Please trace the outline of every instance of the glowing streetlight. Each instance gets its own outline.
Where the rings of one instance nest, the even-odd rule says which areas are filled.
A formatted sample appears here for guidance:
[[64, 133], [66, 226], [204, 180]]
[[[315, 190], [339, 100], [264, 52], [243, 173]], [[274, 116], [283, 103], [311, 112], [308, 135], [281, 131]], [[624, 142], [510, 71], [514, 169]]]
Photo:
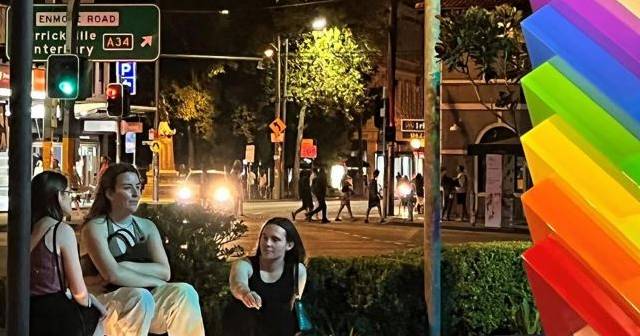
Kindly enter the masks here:
[[322, 30], [326, 27], [327, 23], [326, 18], [322, 17], [317, 17], [319, 18], [314, 19], [312, 23], [312, 28], [315, 30]]
[[269, 58], [273, 57], [274, 53], [274, 50], [270, 48], [264, 51], [264, 55], [268, 58]]
[[231, 12], [229, 10], [225, 9], [221, 10], [220, 9], [219, 14], [225, 15], [227, 15]]

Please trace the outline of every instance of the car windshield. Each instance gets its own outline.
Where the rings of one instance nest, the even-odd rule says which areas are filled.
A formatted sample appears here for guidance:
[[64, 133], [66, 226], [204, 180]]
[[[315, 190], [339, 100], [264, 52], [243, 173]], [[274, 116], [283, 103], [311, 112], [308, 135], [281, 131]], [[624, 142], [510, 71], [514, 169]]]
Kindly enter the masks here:
[[225, 177], [224, 172], [207, 172], [203, 177], [203, 172], [199, 171], [193, 171], [189, 173], [185, 181], [189, 184], [197, 185], [201, 183], [202, 179], [208, 184], [216, 184], [224, 181]]

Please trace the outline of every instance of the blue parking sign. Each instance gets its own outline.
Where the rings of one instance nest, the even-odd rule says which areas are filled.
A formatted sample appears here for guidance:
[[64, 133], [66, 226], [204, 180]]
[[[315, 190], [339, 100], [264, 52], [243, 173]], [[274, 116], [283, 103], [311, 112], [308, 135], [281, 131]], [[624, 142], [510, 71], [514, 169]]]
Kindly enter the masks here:
[[136, 62], [132, 62], [116, 62], [116, 74], [117, 82], [121, 83], [124, 85], [129, 86], [131, 95], [136, 95], [136, 90], [137, 84], [136, 86], [137, 69]]

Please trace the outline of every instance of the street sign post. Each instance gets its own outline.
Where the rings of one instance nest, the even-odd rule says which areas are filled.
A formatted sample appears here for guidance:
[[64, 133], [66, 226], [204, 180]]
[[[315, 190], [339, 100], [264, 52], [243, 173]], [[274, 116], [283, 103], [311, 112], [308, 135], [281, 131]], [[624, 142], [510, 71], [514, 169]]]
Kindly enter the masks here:
[[[74, 52], [92, 61], [154, 61], [159, 57], [160, 49], [160, 11], [157, 6], [150, 4], [126, 4], [116, 5], [80, 4], [77, 38], [77, 48]], [[50, 54], [63, 54], [66, 40], [67, 5], [45, 5], [39, 4], [34, 6], [33, 15], [33, 62], [44, 62]], [[12, 12], [10, 7], [7, 12], [6, 34], [10, 37], [11, 31]], [[9, 58], [11, 47], [11, 39], [7, 37], [6, 53]]]
[[116, 62], [116, 81], [126, 86], [129, 86], [130, 90], [130, 95], [135, 95], [137, 87], [136, 83], [137, 73], [137, 62]]

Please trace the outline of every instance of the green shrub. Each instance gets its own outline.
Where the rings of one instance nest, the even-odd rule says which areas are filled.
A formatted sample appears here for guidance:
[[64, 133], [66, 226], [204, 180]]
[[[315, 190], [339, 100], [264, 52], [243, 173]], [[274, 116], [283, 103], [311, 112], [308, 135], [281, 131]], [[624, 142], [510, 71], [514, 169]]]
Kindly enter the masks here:
[[489, 243], [470, 243], [443, 247], [441, 268], [442, 282], [443, 332], [448, 335], [475, 335], [500, 334], [532, 334], [541, 332], [540, 321], [524, 270], [521, 254], [532, 244], [526, 242], [493, 242]]
[[[426, 335], [428, 331], [424, 294], [422, 249], [414, 249], [386, 256], [347, 258], [313, 258], [308, 266], [308, 279], [303, 298], [309, 313], [317, 329], [316, 335], [352, 336], [361, 335], [384, 335], [403, 336]], [[531, 244], [520, 242], [496, 242], [492, 243], [473, 243], [445, 246], [442, 252], [442, 326], [444, 335], [531, 334], [540, 332], [540, 322], [524, 271], [520, 256]], [[200, 296], [207, 335], [221, 335], [221, 319], [224, 308], [231, 297], [228, 286], [229, 264], [223, 261], [229, 257], [241, 255], [243, 251], [238, 247], [228, 247], [229, 243], [246, 233], [246, 225], [230, 217], [210, 212], [198, 207], [188, 209], [170, 205], [157, 207], [143, 206], [137, 214], [151, 219], [157, 224], [163, 236], [171, 263], [173, 281], [183, 281], [193, 284]]]
[[136, 215], [148, 218], [156, 224], [162, 236], [170, 263], [172, 272], [172, 281], [189, 283], [193, 285], [199, 294], [205, 327], [208, 335], [221, 335], [221, 326], [222, 312], [227, 300], [230, 295], [228, 285], [229, 265], [226, 261], [229, 257], [241, 256], [245, 252], [239, 245], [230, 245], [247, 231], [246, 225], [241, 221], [235, 219], [231, 216], [215, 213], [196, 205], [184, 207], [173, 204], [156, 206], [143, 204]]

